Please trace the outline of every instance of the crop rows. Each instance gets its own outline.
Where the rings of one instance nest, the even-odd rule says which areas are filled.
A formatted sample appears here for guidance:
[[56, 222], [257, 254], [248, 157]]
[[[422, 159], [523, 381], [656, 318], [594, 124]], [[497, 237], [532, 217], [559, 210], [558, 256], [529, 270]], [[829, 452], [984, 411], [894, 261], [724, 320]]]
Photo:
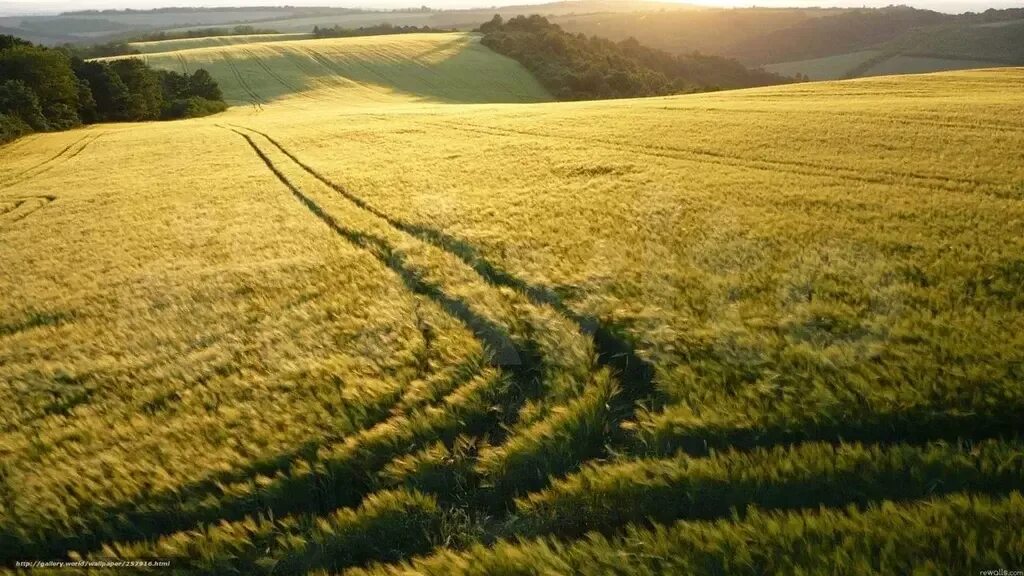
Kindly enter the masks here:
[[80, 154], [94, 142], [102, 136], [102, 134], [86, 134], [72, 142], [52, 156], [0, 182], [0, 186], [9, 187], [43, 175], [65, 162], [74, 158]]
[[975, 445], [936, 444], [920, 447], [898, 444], [893, 446], [812, 443], [743, 452], [717, 452], [705, 458], [641, 459], [618, 463], [589, 465], [580, 472], [555, 482], [552, 487], [519, 500], [517, 510], [523, 533], [575, 537], [592, 530], [608, 532], [630, 524], [639, 525], [649, 522], [664, 524], [680, 519], [715, 519], [749, 507], [768, 508], [800, 508], [862, 506], [877, 500], [911, 500], [944, 493], [964, 491], [1001, 494], [1019, 488], [1024, 480], [1024, 461], [1020, 459], [1021, 445], [1017, 442], [984, 441]]
[[407, 563], [346, 572], [351, 575], [439, 575], [644, 574], [720, 574], [741, 575], [822, 573], [852, 575], [915, 573], [956, 574], [975, 570], [979, 566], [1016, 566], [1024, 559], [1024, 539], [1018, 530], [1007, 529], [1024, 521], [1024, 499], [1018, 491], [1003, 498], [957, 495], [905, 504], [881, 503], [862, 510], [823, 509], [813, 512], [773, 512], [751, 511], [744, 518], [687, 522], [652, 529], [632, 528], [619, 537], [592, 536], [569, 544], [553, 541], [501, 542], [492, 547], [475, 546], [464, 552], [446, 551]]

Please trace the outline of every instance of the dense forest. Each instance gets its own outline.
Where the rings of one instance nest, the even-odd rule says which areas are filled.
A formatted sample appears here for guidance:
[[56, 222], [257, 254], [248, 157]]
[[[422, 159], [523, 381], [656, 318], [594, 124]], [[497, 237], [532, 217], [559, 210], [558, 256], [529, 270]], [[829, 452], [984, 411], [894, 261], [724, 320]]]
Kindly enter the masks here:
[[739, 43], [730, 49], [730, 53], [745, 62], [766, 63], [809, 59], [862, 50], [893, 40], [915, 29], [942, 24], [950, 19], [948, 15], [926, 10], [919, 10], [907, 7], [894, 7], [885, 9], [869, 9], [843, 12], [830, 17], [811, 19], [791, 27], [771, 32]]
[[882, 8], [837, 9], [833, 8], [756, 8], [665, 11], [654, 17], [648, 12], [575, 14], [556, 17], [553, 21], [567, 31], [619, 40], [634, 37], [647, 46], [679, 54], [697, 51], [734, 58], [749, 66], [803, 60], [874, 49], [906, 54], [937, 55], [950, 58], [974, 58], [1018, 64], [1024, 40], [1021, 33], [1024, 9], [987, 10], [979, 13], [949, 14], [903, 6], [890, 6]]
[[202, 116], [221, 111], [226, 108], [220, 88], [207, 71], [200, 69], [188, 75], [162, 70], [154, 70], [138, 59], [126, 59], [107, 62], [87, 61], [58, 49], [45, 48], [12, 36], [0, 36], [0, 143], [9, 141], [28, 133], [39, 131], [57, 131], [73, 128], [84, 123], [157, 120]]
[[270, 28], [261, 28], [249, 25], [238, 25], [231, 27], [222, 27], [191, 29], [180, 31], [161, 31], [147, 32], [134, 35], [128, 38], [126, 42], [143, 42], [223, 36], [276, 34], [280, 32]]
[[633, 38], [617, 42], [601, 38], [568, 33], [542, 16], [534, 15], [528, 17], [518, 16], [506, 21], [498, 15], [478, 29], [483, 35], [482, 43], [497, 52], [519, 61], [559, 100], [575, 100], [636, 97], [780, 84], [793, 80], [760, 70], [749, 70], [735, 60], [699, 54], [676, 55], [643, 46]]
[[434, 28], [427, 26], [418, 27], [411, 25], [403, 26], [386, 23], [377, 25], [355, 28], [347, 28], [337, 25], [330, 27], [314, 26], [313, 35], [318, 38], [349, 37], [419, 33], [442, 33], [455, 31], [454, 29]]
[[157, 31], [131, 34], [110, 42], [87, 44], [64, 43], [58, 47], [70, 55], [84, 59], [141, 54], [140, 50], [132, 46], [132, 43], [223, 36], [235, 36], [269, 34], [278, 34], [277, 30], [260, 28], [247, 25], [239, 25], [228, 28], [212, 28], [192, 29], [181, 31]]

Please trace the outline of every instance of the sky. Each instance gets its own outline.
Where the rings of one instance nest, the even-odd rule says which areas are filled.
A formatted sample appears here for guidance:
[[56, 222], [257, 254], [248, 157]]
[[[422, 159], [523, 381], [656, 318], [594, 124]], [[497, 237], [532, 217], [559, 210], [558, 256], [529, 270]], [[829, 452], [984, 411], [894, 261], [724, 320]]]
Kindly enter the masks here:
[[[71, 0], [0, 0], [0, 15], [55, 13], [72, 10], [118, 8], [148, 9], [169, 6], [278, 6], [282, 5], [303, 6], [336, 6], [387, 9], [418, 6], [424, 4], [434, 8], [468, 8], [546, 3], [550, 0], [333, 0]], [[863, 6], [879, 7], [891, 4], [900, 4], [946, 12], [982, 11], [988, 8], [1024, 7], [1024, 0], [759, 0], [689, 0], [685, 3], [724, 7], [746, 7], [754, 5], [769, 7], [799, 7], [822, 6], [857, 7]]]

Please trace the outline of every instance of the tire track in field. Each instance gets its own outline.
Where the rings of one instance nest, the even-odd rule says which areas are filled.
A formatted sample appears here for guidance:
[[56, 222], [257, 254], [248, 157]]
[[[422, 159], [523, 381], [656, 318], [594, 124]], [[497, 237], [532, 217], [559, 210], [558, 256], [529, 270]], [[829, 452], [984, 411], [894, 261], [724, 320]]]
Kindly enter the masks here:
[[249, 95], [251, 104], [262, 103], [261, 98], [255, 93], [244, 79], [230, 55], [225, 53], [221, 53], [222, 60], [228, 65], [240, 87], [245, 93]]
[[[261, 132], [243, 127], [237, 127], [261, 136], [311, 177], [349, 202], [356, 208], [380, 220], [398, 234], [413, 238], [459, 261], [475, 274], [474, 278], [484, 286], [494, 289], [510, 288], [538, 310], [548, 309], [557, 314], [573, 334], [570, 338], [578, 338], [594, 349], [596, 365], [586, 366], [588, 383], [606, 370], [611, 371], [613, 382], [621, 383], [608, 409], [617, 424], [632, 418], [638, 400], [652, 398], [654, 391], [654, 367], [642, 359], [630, 343], [596, 318], [585, 317], [570, 309], [558, 295], [547, 288], [531, 285], [487, 261], [469, 244], [428, 227], [412, 225], [392, 218], [318, 173], [270, 137]], [[489, 327], [481, 335], [476, 318], [467, 317], [464, 302], [453, 308], [439, 289], [434, 289], [439, 302], [454, 316], [463, 321], [487, 344]], [[545, 364], [544, 353], [520, 347], [517, 352], [523, 356], [530, 372], [542, 375]], [[563, 406], [581, 397], [585, 389], [573, 391], [570, 397], [553, 400], [556, 406]], [[260, 149], [251, 136], [236, 129], [256, 150]], [[423, 286], [407, 282], [413, 292], [423, 293]], [[614, 437], [612, 444], [626, 446], [625, 438]], [[515, 374], [517, 380], [522, 382], [522, 375]], [[532, 389], [528, 383], [520, 389]], [[548, 352], [558, 353], [558, 346]], [[594, 456], [581, 456], [582, 461]], [[498, 434], [498, 444], [504, 439]], [[260, 150], [261, 159], [267, 155]], [[409, 272], [399, 272], [407, 277]]]
[[[406, 263], [405, 255], [384, 237], [350, 228], [342, 224], [308, 195], [273, 162], [250, 135], [239, 130], [230, 129], [242, 137], [280, 182], [287, 187], [295, 198], [337, 235], [356, 247], [368, 252], [396, 274], [410, 292], [429, 298], [441, 307], [448, 315], [464, 324], [484, 346], [488, 353], [488, 365], [511, 376], [512, 385], [507, 387], [499, 402], [498, 419], [486, 433], [474, 435], [480, 438], [489, 438], [491, 445], [500, 445], [517, 423], [523, 405], [543, 392], [543, 375], [548, 360], [530, 336], [520, 345], [515, 344], [504, 326], [474, 311], [469, 302], [446, 292], [442, 286], [424, 280], [424, 273]], [[514, 302], [496, 292], [500, 300], [510, 304]], [[375, 217], [373, 213], [354, 205], [356, 209]], [[405, 235], [401, 229], [394, 229], [395, 234]], [[536, 330], [543, 330], [543, 326], [532, 326]], [[305, 167], [298, 165], [304, 173]], [[492, 286], [485, 282], [482, 286]], [[473, 276], [477, 280], [486, 280]]]
[[188, 64], [186, 59], [183, 54], [178, 53], [177, 58], [182, 68], [183, 73], [187, 75], [190, 74]]
[[[31, 167], [26, 169], [21, 172], [10, 177], [0, 184], [8, 187], [39, 175], [50, 170], [54, 166], [75, 156], [81, 152], [86, 147], [100, 135], [96, 135], [92, 140], [85, 142], [92, 134], [86, 134], [60, 150], [54, 155]], [[72, 152], [69, 156], [65, 157], [75, 147], [84, 142], [82, 147]], [[36, 169], [41, 171], [33, 173]]]
[[650, 398], [654, 393], [654, 366], [641, 357], [633, 345], [610, 325], [595, 317], [581, 314], [571, 309], [560, 295], [550, 288], [530, 283], [499, 267], [485, 258], [471, 244], [432, 227], [406, 222], [390, 216], [321, 174], [284, 147], [269, 135], [251, 128], [235, 126], [262, 136], [310, 175], [338, 193], [358, 207], [385, 221], [394, 228], [419, 239], [461, 260], [472, 269], [489, 285], [510, 288], [524, 295], [535, 305], [549, 306], [577, 326], [579, 332], [593, 339], [599, 364], [612, 369], [622, 383], [620, 400], [631, 405], [640, 400]]
[[[287, 50], [282, 54], [298, 69], [310, 79], [310, 85], [315, 89], [326, 90], [333, 94], [343, 96], [347, 93], [340, 87], [336, 81], [337, 74], [336, 74], [322, 63], [317, 60], [312, 52], [304, 53], [297, 53], [293, 51]], [[318, 80], [322, 75], [330, 80], [324, 81]], [[304, 61], [307, 55], [313, 62]], [[314, 96], [310, 94], [311, 99], [318, 100]]]
[[411, 292], [431, 298], [453, 317], [462, 322], [488, 347], [503, 367], [515, 373], [518, 380], [532, 378], [535, 368], [531, 364], [537, 360], [530, 358], [531, 354], [516, 348], [501, 328], [471, 310], [468, 304], [442, 292], [440, 288], [426, 283], [416, 271], [407, 266], [402, 255], [385, 239], [349, 228], [341, 224], [305, 193], [281, 171], [248, 134], [231, 129], [241, 136], [276, 177], [302, 204], [336, 234], [355, 246], [370, 253], [398, 275]]
[[296, 87], [292, 85], [275, 72], [271, 68], [253, 49], [243, 49], [244, 53], [248, 54], [255, 63], [269, 76], [278, 83], [287, 89], [290, 93], [298, 93], [299, 91]]
[[[890, 180], [878, 177], [865, 176], [851, 169], [797, 161], [759, 160], [741, 156], [703, 150], [662, 146], [631, 146], [616, 141], [597, 138], [588, 138], [587, 142], [595, 142], [607, 148], [630, 153], [636, 153], [656, 157], [745, 168], [776, 173], [785, 173], [803, 176], [834, 178], [877, 184], [893, 184]], [[579, 143], [579, 138], [566, 135], [461, 123], [457, 125], [447, 124], [433, 124], [437, 126], [495, 136], [525, 136], [537, 138], [548, 138]], [[950, 186], [950, 182], [957, 182], [965, 185], [976, 186], [982, 183], [970, 180], [918, 174], [883, 171], [882, 174], [890, 175], [895, 178], [906, 178], [928, 181], [945, 189], [955, 191], [961, 190], [960, 186]]]
[[[745, 168], [775, 173], [785, 173], [804, 176], [839, 179], [873, 184], [892, 185], [894, 180], [907, 179], [917, 181], [922, 187], [930, 189], [939, 188], [949, 191], [960, 192], [966, 187], [974, 189], [981, 185], [996, 185], [995, 183], [914, 173], [904, 173], [886, 170], [877, 173], [888, 175], [892, 178], [866, 176], [848, 168], [826, 166], [809, 162], [768, 160], [760, 160], [705, 150], [658, 146], [645, 147], [627, 145], [611, 140], [589, 137], [585, 142], [596, 143], [609, 149], [655, 157]], [[437, 127], [495, 136], [523, 136], [561, 140], [579, 144], [581, 139], [572, 136], [478, 125], [466, 123], [439, 123], [423, 122]]]
[[[344, 69], [335, 61], [323, 54], [315, 51], [310, 51], [309, 54], [322, 68], [328, 72], [328, 77], [333, 90], [338, 94], [344, 97], [351, 95], [347, 90], [350, 88], [357, 87], [368, 90], [376, 94], [382, 94], [380, 85], [370, 82], [360, 81], [350, 76], [351, 72]], [[367, 72], [371, 77], [375, 76], [380, 78], [380, 74], [368, 69]], [[339, 81], [349, 83], [348, 85], [339, 83]], [[358, 62], [353, 65], [360, 66]]]
[[6, 153], [12, 153], [23, 148], [28, 144], [37, 140], [43, 136], [39, 133], [34, 133], [29, 135], [24, 136], [4, 145], [0, 146], [0, 150], [2, 150]]
[[9, 212], [17, 208], [25, 201], [16, 199], [12, 201], [8, 200], [6, 201], [0, 202], [0, 216]]
[[15, 199], [13, 207], [0, 212], [0, 228], [22, 220], [55, 201], [58, 197], [50, 195], [34, 196]]
[[298, 87], [287, 81], [268, 64], [263, 59], [254, 49], [245, 49], [245, 52], [250, 55], [257, 65], [262, 69], [273, 79], [287, 89], [289, 94], [300, 96], [317, 101], [317, 99], [306, 90]]
[[[813, 116], [828, 119], [839, 117], [849, 118], [861, 123], [880, 125], [890, 128], [895, 124], [907, 124], [980, 131], [991, 131], [1021, 134], [1024, 130], [1024, 126], [1011, 124], [973, 123], [960, 122], [953, 120], [942, 120], [940, 116], [928, 116], [916, 113], [907, 116], [893, 117], [886, 117], [858, 112], [834, 111], [827, 112], [806, 110], [801, 110], [800, 115]], [[779, 110], [747, 108], [687, 107], [673, 106], [664, 106], [659, 109], [677, 112], [694, 112], [699, 111], [717, 113], [727, 116], [744, 115], [764, 115], [777, 117]]]
[[22, 183], [30, 179], [38, 177], [53, 170], [81, 154], [87, 147], [104, 135], [102, 134], [97, 134], [87, 141], [84, 142], [69, 154], [65, 156], [58, 162], [50, 163], [44, 168], [36, 172], [17, 182], [9, 183], [8, 187], [18, 183]]
[[[25, 550], [27, 555], [34, 558], [60, 558], [73, 550], [82, 554], [99, 550], [104, 543], [114, 541], [121, 543], [136, 542], [194, 528], [200, 525], [241, 518], [247, 515], [265, 512], [267, 508], [253, 507], [250, 499], [226, 498], [230, 504], [224, 504], [227, 487], [248, 481], [253, 482], [261, 476], [279, 479], [293, 473], [295, 463], [315, 463], [320, 461], [319, 450], [334, 443], [343, 445], [347, 438], [403, 418], [402, 414], [396, 416], [393, 405], [379, 417], [371, 418], [362, 428], [347, 435], [328, 434], [325, 438], [308, 441], [288, 450], [226, 470], [217, 471], [183, 485], [103, 508], [102, 513], [79, 516], [80, 530], [74, 534], [53, 530], [36, 533], [32, 542], [20, 542], [15, 549]], [[473, 386], [474, 379], [480, 376], [479, 366], [470, 361], [457, 366], [450, 378], [449, 389], [438, 398], [409, 402], [403, 394], [399, 400], [407, 411], [422, 407], [435, 408], [444, 404], [445, 400]], [[210, 497], [220, 499], [219, 505], [229, 508], [212, 507], [204, 503]], [[0, 561], [5, 559], [0, 547]], [[4, 535], [0, 532], [0, 542], [4, 542]]]
[[[302, 53], [298, 53], [288, 50], [287, 56], [294, 67], [298, 69], [308, 78], [311, 89], [323, 90], [343, 96], [347, 95], [345, 89], [340, 86], [337, 80], [339, 76], [317, 59], [312, 51]], [[309, 98], [318, 99], [310, 93]], [[328, 80], [320, 80], [323, 76]], [[307, 56], [310, 60], [304, 60]], [[342, 76], [342, 80], [348, 80]]]

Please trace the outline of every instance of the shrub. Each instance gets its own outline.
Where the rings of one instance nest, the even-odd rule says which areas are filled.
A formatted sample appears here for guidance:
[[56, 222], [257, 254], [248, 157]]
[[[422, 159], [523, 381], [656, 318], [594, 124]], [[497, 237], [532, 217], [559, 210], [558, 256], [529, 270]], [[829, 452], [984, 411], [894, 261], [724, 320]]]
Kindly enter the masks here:
[[192, 118], [206, 116], [222, 112], [227, 109], [227, 104], [222, 101], [215, 101], [195, 96], [187, 98], [173, 100], [165, 103], [160, 118], [166, 120]]
[[32, 132], [32, 129], [19, 118], [15, 116], [10, 116], [0, 113], [0, 145], [14, 140], [24, 135]]
[[19, 80], [7, 80], [0, 83], [0, 113], [17, 120], [29, 130], [47, 130], [47, 123], [44, 117], [37, 97], [27, 84]]

